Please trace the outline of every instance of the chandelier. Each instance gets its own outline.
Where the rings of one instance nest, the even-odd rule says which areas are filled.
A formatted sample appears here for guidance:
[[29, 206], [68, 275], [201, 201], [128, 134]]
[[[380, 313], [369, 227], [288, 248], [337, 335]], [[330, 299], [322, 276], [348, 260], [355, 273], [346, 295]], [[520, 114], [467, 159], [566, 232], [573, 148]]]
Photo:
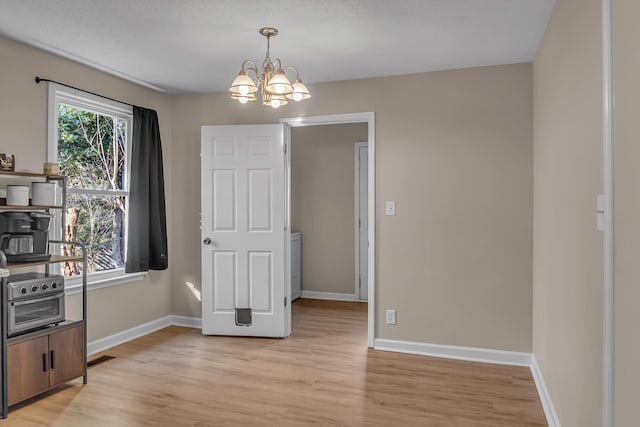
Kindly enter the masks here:
[[[287, 104], [289, 100], [299, 101], [309, 99], [311, 95], [299, 76], [297, 69], [292, 66], [282, 66], [281, 59], [270, 60], [270, 38], [278, 35], [278, 29], [270, 27], [260, 28], [259, 33], [267, 38], [267, 46], [266, 55], [262, 65], [262, 72], [261, 74], [256, 63], [250, 60], [244, 60], [240, 71], [230, 87], [231, 97], [243, 104], [257, 99], [256, 92], [260, 92], [263, 105], [277, 108]], [[285, 74], [287, 70], [295, 71], [296, 79], [292, 85]], [[248, 74], [249, 70], [254, 73], [255, 79], [251, 78]]]

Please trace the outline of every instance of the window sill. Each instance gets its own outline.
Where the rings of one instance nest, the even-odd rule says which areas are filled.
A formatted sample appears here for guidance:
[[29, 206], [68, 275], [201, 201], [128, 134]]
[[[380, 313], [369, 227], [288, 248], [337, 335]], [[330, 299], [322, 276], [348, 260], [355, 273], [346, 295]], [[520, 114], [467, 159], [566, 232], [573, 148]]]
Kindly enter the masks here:
[[[87, 277], [87, 291], [91, 291], [125, 284], [136, 281], [139, 281], [144, 279], [147, 273], [145, 272], [138, 273], [123, 273], [115, 276], [107, 277]], [[65, 279], [65, 294], [66, 296], [77, 294], [82, 292], [82, 279], [73, 278], [73, 279]]]

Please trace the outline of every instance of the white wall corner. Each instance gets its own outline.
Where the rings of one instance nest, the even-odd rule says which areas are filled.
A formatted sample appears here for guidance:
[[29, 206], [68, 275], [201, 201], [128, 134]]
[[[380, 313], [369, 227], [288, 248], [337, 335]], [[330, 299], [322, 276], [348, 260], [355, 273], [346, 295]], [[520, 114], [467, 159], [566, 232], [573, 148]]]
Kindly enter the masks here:
[[516, 352], [478, 348], [443, 345], [383, 339], [375, 339], [374, 349], [379, 350], [446, 358], [451, 359], [529, 367], [542, 405], [547, 422], [550, 427], [562, 427], [556, 413], [549, 393], [533, 353]]
[[551, 396], [547, 388], [540, 369], [533, 353], [531, 356], [531, 362], [530, 368], [538, 393], [549, 427], [562, 427], [552, 402]]
[[177, 326], [193, 328], [200, 329], [202, 328], [202, 319], [200, 318], [183, 316], [173, 315], [171, 318], [171, 324]]

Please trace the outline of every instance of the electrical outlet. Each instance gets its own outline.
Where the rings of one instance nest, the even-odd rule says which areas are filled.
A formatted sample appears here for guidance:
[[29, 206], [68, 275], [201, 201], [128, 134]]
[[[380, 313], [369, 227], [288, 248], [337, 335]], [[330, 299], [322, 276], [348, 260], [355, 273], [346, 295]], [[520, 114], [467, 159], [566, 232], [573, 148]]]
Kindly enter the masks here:
[[386, 323], [390, 325], [395, 325], [396, 323], [396, 310], [392, 309], [387, 309], [386, 312]]

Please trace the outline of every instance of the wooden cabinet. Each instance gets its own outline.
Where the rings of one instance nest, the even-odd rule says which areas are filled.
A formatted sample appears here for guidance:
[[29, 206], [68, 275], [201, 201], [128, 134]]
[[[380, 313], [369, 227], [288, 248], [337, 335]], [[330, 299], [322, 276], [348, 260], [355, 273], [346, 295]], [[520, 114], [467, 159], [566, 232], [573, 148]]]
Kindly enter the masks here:
[[12, 405], [74, 379], [84, 375], [84, 335], [83, 326], [80, 322], [71, 326], [55, 330], [50, 333], [43, 333], [17, 340], [8, 344], [7, 351], [8, 375], [8, 405]]

